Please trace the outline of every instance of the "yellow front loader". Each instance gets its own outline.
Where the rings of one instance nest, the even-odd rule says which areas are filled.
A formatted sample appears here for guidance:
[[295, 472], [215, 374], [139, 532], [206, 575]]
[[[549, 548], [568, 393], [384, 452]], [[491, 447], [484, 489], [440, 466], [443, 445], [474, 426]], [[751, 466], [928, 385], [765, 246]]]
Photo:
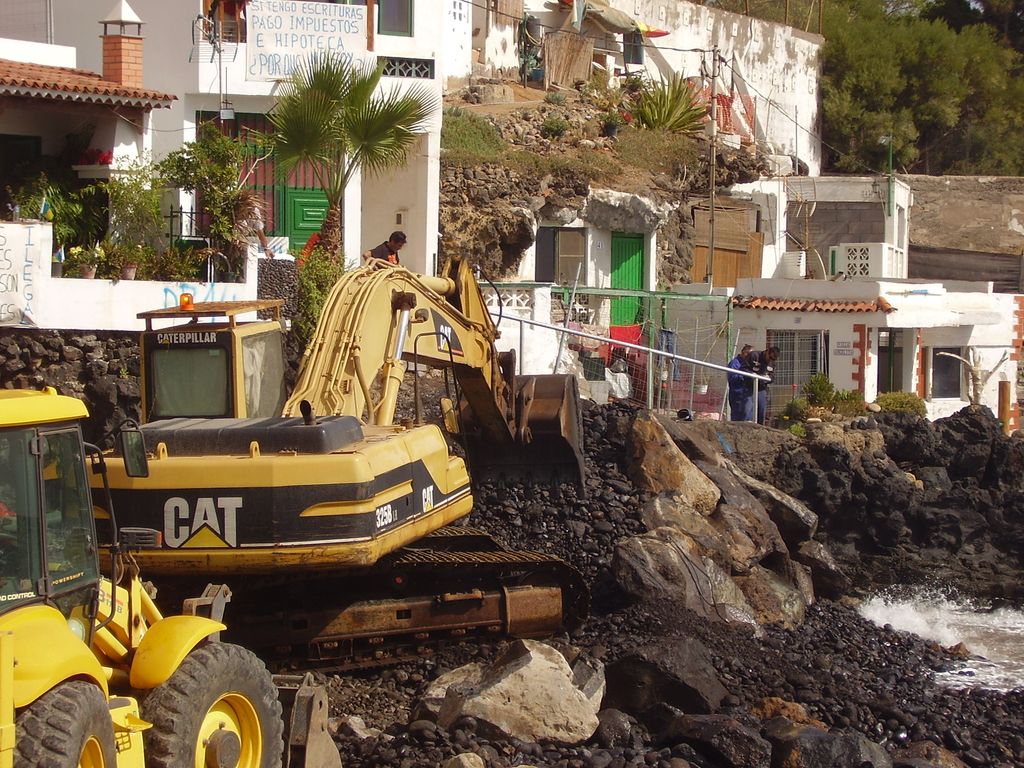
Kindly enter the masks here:
[[[248, 650], [215, 640], [225, 625], [200, 616], [162, 616], [139, 578], [132, 550], [157, 544], [158, 532], [145, 529], [121, 529], [111, 550], [111, 574], [100, 574], [89, 473], [99, 476], [106, 486], [105, 463], [98, 449], [83, 442], [79, 422], [88, 415], [82, 402], [49, 391], [0, 391], [0, 743], [0, 768], [43, 766], [51, 768], [187, 768], [218, 765], [233, 768], [279, 768], [285, 755], [281, 709], [274, 683], [262, 662]], [[147, 474], [145, 448], [138, 429], [124, 429], [119, 436], [124, 471], [135, 477]]]

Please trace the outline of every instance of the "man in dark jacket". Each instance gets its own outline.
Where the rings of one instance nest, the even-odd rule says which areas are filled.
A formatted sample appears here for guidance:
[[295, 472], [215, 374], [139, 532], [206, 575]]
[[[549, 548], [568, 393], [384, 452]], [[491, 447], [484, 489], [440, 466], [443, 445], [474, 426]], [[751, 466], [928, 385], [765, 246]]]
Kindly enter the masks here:
[[[749, 377], [729, 372], [727, 376], [730, 417], [732, 421], [747, 421], [752, 420], [752, 410], [753, 380]], [[735, 370], [749, 370], [747, 360], [752, 350], [751, 345], [747, 344], [740, 351], [728, 364], [728, 368]]]
[[769, 387], [774, 375], [775, 364], [778, 358], [779, 352], [777, 346], [769, 346], [763, 351], [751, 353], [748, 359], [749, 371], [767, 377], [770, 381], [763, 381], [757, 380], [757, 420], [758, 424], [764, 424], [769, 402]]

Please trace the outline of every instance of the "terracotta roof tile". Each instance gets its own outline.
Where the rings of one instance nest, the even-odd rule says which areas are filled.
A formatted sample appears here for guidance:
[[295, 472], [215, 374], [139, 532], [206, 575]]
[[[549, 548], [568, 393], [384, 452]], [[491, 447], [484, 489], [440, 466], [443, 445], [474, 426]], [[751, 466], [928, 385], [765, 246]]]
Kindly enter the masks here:
[[783, 311], [798, 311], [863, 313], [878, 312], [890, 313], [896, 310], [883, 296], [873, 300], [806, 299], [802, 298], [787, 299], [765, 296], [733, 296], [732, 305], [737, 308]]
[[85, 70], [19, 62], [4, 59], [0, 59], [0, 95], [33, 97], [51, 100], [138, 107], [149, 109], [169, 106], [176, 96], [156, 91], [127, 87], [103, 79], [99, 74]]

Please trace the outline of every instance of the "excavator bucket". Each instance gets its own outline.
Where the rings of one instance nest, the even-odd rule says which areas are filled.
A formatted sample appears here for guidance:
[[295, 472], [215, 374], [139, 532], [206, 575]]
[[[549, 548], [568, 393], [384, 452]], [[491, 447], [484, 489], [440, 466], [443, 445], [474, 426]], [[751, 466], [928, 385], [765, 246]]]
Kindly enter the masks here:
[[524, 480], [532, 483], [573, 484], [581, 494], [584, 489], [584, 462], [582, 450], [582, 423], [577, 379], [571, 375], [552, 374], [531, 376], [516, 376], [514, 381], [516, 420], [516, 434], [513, 443], [503, 443], [469, 434], [465, 435], [472, 476], [478, 481]]

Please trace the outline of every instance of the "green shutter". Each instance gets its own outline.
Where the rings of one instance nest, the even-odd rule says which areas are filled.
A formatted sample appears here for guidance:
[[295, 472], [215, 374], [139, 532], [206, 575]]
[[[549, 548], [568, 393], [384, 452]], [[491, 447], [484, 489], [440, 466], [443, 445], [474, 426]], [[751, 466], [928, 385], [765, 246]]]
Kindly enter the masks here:
[[[614, 289], [643, 290], [644, 251], [644, 236], [635, 234], [612, 233], [611, 286]], [[613, 298], [611, 305], [611, 325], [633, 325], [640, 321], [641, 305], [640, 298]]]

